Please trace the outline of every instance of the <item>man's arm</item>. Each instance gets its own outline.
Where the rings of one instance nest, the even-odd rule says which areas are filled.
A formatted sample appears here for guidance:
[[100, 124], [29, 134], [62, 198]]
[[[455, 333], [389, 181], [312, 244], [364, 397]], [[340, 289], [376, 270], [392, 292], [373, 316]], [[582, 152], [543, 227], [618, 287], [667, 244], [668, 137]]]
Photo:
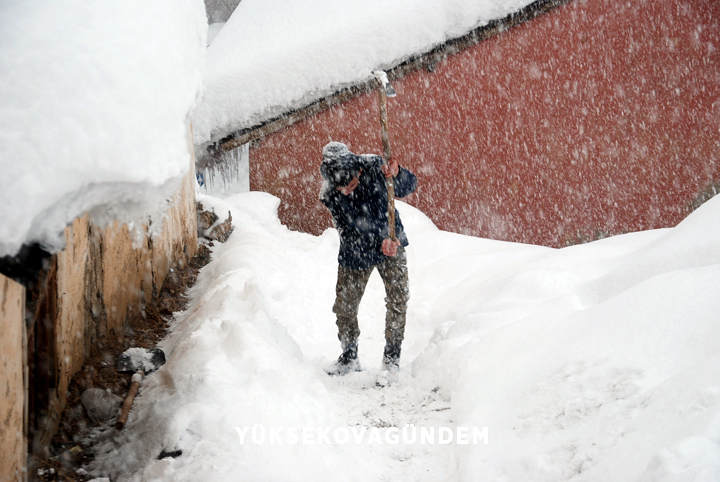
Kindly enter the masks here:
[[395, 195], [398, 199], [404, 197], [414, 192], [417, 186], [417, 178], [413, 173], [403, 167], [399, 167], [397, 175], [396, 174], [394, 183], [395, 189]]

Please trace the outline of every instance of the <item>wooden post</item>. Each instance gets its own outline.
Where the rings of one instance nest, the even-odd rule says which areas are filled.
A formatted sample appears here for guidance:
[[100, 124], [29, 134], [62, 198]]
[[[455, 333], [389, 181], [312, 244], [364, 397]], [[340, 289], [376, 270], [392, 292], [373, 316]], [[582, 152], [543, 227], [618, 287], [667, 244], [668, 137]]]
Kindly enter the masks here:
[[27, 367], [24, 343], [26, 335], [25, 328], [25, 290], [22, 285], [0, 274], [0, 347], [0, 413], [2, 421], [0, 425], [0, 481], [27, 481], [27, 383], [26, 379]]

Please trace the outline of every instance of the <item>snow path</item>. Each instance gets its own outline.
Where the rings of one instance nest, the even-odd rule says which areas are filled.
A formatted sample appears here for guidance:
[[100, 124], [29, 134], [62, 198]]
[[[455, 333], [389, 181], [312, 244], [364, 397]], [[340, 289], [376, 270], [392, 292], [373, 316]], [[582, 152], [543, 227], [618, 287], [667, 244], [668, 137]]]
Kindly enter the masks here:
[[[310, 377], [323, 385], [325, 400], [317, 401], [316, 409], [334, 412], [333, 422], [327, 425], [334, 429], [339, 426], [368, 428], [364, 440], [368, 441], [373, 428], [382, 429], [382, 436], [388, 427], [430, 427], [451, 426], [449, 404], [436, 387], [419, 387], [411, 382], [410, 363], [426, 345], [434, 327], [428, 321], [424, 330], [408, 330], [403, 357], [403, 368], [400, 386], [381, 389], [374, 385], [384, 346], [384, 288], [378, 274], [373, 274], [362, 302], [359, 317], [362, 332], [359, 354], [364, 370], [341, 378], [328, 377], [323, 369], [339, 355], [340, 348], [332, 311], [337, 264], [338, 238], [332, 229], [319, 238], [289, 231], [277, 221], [276, 210], [279, 201], [261, 192], [237, 196], [228, 200], [234, 209], [233, 218], [239, 228], [227, 246], [219, 249], [234, 259], [243, 258], [270, 300], [264, 307], [270, 316], [279, 323], [297, 345], [301, 353], [302, 368], [311, 372]], [[353, 446], [353, 452], [367, 452], [357, 457], [369, 459], [362, 464], [378, 467], [371, 480], [400, 480], [435, 481], [450, 478], [456, 471], [449, 446], [412, 444]], [[369, 480], [365, 469], [354, 475], [344, 474], [345, 480]], [[266, 426], [293, 425], [286, 420], [267, 421]], [[409, 317], [419, 319], [423, 317], [412, 308]], [[305, 473], [297, 480], [309, 480]], [[291, 257], [293, 262], [287, 262], [286, 256]]]
[[[177, 315], [170, 334], [160, 345], [168, 355], [168, 363], [146, 379], [124, 432], [100, 441], [94, 472], [122, 480], [355, 481], [508, 481], [667, 482], [720, 480], [720, 299], [716, 294], [720, 270], [720, 198], [710, 201], [676, 228], [630, 234], [561, 250], [492, 241], [439, 231], [423, 214], [403, 203], [398, 203], [411, 244], [408, 250], [411, 295], [399, 386], [382, 389], [373, 386], [384, 343], [384, 292], [379, 275], [372, 276], [360, 309], [360, 358], [365, 371], [331, 379], [322, 370], [340, 354], [333, 312], [338, 237], [333, 229], [318, 237], [290, 231], [277, 220], [278, 199], [263, 193], [245, 193], [222, 200], [205, 197], [201, 201], [221, 213], [231, 208], [236, 229], [228, 241], [213, 248], [213, 261], [201, 271], [186, 311]], [[438, 443], [440, 429], [488, 428], [488, 444]], [[436, 431], [434, 443], [392, 443], [390, 433], [412, 428]], [[181, 457], [156, 460], [160, 451], [183, 450]], [[351, 431], [347, 439], [337, 440], [334, 430]]]
[[[108, 453], [99, 457], [99, 472], [130, 480], [198, 480], [208, 471], [214, 474], [232, 472], [246, 474], [244, 480], [336, 480], [334, 470], [342, 471], [339, 480], [397, 480], [434, 481], [451, 479], [457, 470], [450, 444], [392, 444], [386, 437], [388, 427], [407, 428], [409, 436], [424, 427], [453, 427], [448, 396], [438, 388], [412, 384], [411, 362], [427, 344], [435, 325], [415, 308], [408, 315], [421, 321], [406, 333], [400, 385], [383, 389], [374, 386], [384, 347], [384, 289], [378, 274], [372, 276], [360, 309], [360, 358], [365, 370], [340, 378], [327, 377], [323, 369], [338, 357], [340, 348], [332, 311], [337, 264], [338, 236], [332, 229], [319, 238], [290, 231], [279, 223], [276, 214], [278, 200], [262, 192], [237, 195], [223, 201], [206, 197], [203, 202], [220, 213], [232, 208], [235, 231], [227, 242], [213, 247], [213, 260], [203, 271], [191, 291], [188, 311], [178, 314], [171, 333], [162, 344], [169, 361], [156, 377], [147, 377], [125, 433], [102, 448]], [[290, 428], [334, 429], [338, 427], [365, 428], [361, 443], [293, 444], [288, 435]], [[279, 429], [284, 444], [252, 443], [251, 428]], [[182, 448], [187, 457], [154, 461], [153, 454]], [[236, 427], [250, 427], [242, 445]], [[373, 430], [382, 438], [372, 440]], [[223, 462], [211, 462], [222, 455]]]

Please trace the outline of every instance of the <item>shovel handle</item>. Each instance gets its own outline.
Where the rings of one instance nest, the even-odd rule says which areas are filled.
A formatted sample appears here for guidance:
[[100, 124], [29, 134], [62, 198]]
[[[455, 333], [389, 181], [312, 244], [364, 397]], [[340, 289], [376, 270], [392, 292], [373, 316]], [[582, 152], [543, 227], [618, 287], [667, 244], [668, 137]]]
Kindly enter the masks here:
[[126, 397], [121, 407], [120, 413], [116, 421], [115, 428], [119, 430], [123, 429], [128, 419], [129, 413], [134, 401], [134, 399], [139, 389], [140, 383], [143, 375], [139, 372], [132, 376], [132, 381]]
[[[383, 158], [388, 165], [392, 158], [389, 136], [389, 125], [387, 111], [387, 95], [382, 82], [378, 91], [379, 99], [381, 134], [383, 149]], [[389, 235], [391, 239], [395, 240], [395, 218], [394, 195], [394, 184], [392, 178], [386, 178], [386, 185], [388, 193], [388, 221]]]

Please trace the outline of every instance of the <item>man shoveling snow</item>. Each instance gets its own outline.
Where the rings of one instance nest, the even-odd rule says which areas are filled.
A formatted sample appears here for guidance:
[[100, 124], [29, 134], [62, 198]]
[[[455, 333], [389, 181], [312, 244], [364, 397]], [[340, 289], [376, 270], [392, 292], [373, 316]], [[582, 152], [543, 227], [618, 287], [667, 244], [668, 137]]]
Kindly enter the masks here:
[[386, 320], [385, 345], [382, 370], [378, 378], [378, 385], [397, 383], [401, 345], [403, 341], [409, 295], [406, 256], [404, 249], [408, 244], [399, 215], [394, 212], [394, 238], [389, 228], [388, 195], [385, 178], [393, 178], [395, 196], [401, 198], [414, 192], [417, 182], [415, 175], [395, 162], [385, 164], [382, 157], [373, 155], [355, 156], [342, 142], [331, 142], [324, 147], [320, 171], [325, 181], [320, 194], [320, 199], [330, 212], [340, 237], [336, 298], [333, 308], [337, 318], [338, 334], [343, 351], [336, 362], [327, 369], [328, 375], [341, 376], [361, 369], [358, 357], [358, 308], [370, 276], [376, 268], [384, 282], [386, 293]]

